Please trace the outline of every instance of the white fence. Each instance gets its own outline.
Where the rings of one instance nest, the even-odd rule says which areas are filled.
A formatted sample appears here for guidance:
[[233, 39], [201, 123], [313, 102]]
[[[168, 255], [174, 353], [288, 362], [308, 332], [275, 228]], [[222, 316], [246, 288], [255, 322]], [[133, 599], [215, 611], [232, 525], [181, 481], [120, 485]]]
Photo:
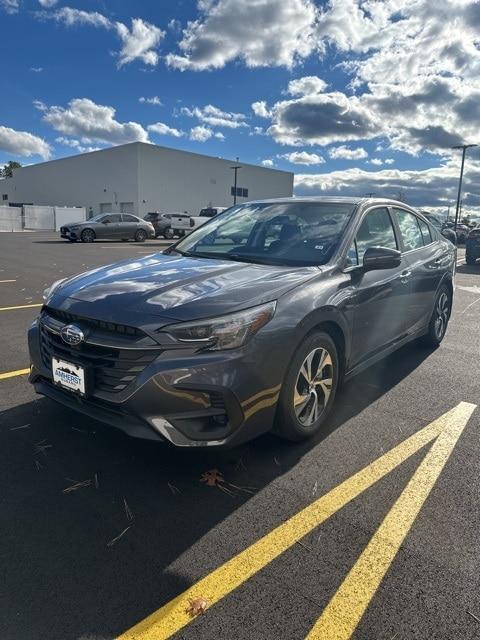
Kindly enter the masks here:
[[41, 230], [59, 230], [61, 226], [73, 222], [86, 221], [86, 209], [83, 207], [61, 207], [30, 205], [25, 205], [22, 207], [18, 207], [0, 206], [0, 231], [21, 231], [22, 229]]
[[54, 218], [55, 216], [55, 230], [59, 230], [61, 226], [70, 223], [75, 222], [86, 221], [86, 209], [82, 207], [55, 207]]
[[22, 208], [18, 207], [0, 206], [0, 231], [22, 231]]

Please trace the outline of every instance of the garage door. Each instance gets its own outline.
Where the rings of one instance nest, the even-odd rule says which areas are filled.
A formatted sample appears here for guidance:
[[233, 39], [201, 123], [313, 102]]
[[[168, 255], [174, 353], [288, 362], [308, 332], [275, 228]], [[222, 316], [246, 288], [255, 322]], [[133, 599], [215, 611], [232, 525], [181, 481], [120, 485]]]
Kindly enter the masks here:
[[133, 202], [121, 202], [120, 205], [120, 211], [123, 213], [133, 213]]
[[112, 211], [112, 203], [100, 203], [100, 213], [107, 213]]

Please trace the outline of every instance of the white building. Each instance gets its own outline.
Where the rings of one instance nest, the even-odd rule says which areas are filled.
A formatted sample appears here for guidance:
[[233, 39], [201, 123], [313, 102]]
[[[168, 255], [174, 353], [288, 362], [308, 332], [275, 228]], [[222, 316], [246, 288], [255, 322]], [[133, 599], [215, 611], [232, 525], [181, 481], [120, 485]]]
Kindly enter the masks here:
[[[14, 177], [0, 181], [0, 205], [25, 204], [85, 207], [88, 215], [108, 211], [130, 212], [143, 217], [148, 211], [185, 211], [192, 215], [197, 214], [201, 208], [208, 206], [230, 206], [233, 202], [234, 171], [231, 167], [238, 163], [228, 160], [137, 142], [93, 152], [41, 163], [14, 170]], [[237, 179], [237, 203], [256, 199], [292, 196], [294, 174], [240, 162]]]

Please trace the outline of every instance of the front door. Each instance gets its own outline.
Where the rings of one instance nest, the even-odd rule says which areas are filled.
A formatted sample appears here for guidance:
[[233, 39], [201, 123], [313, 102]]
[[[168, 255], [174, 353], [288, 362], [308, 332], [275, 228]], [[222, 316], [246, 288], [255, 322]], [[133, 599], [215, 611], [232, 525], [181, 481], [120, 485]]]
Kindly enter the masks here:
[[121, 228], [120, 226], [121, 218], [120, 214], [108, 214], [103, 217], [96, 230], [96, 236], [100, 238], [119, 239], [121, 232]]
[[402, 263], [396, 268], [364, 272], [361, 268], [365, 251], [371, 247], [383, 247], [400, 250], [400, 243], [397, 237], [388, 208], [384, 207], [375, 207], [366, 213], [357, 232], [355, 240], [348, 254], [349, 263], [353, 268], [351, 272], [353, 295], [354, 316], [350, 367], [356, 365], [399, 341], [406, 333], [406, 318], [410, 288], [409, 267], [407, 259], [402, 257]]

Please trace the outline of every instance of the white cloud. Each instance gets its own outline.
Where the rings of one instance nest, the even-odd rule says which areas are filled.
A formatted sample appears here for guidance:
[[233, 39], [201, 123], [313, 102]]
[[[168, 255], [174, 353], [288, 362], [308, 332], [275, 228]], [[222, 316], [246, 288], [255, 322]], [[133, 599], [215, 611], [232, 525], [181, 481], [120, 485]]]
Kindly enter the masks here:
[[274, 161], [271, 159], [265, 159], [261, 161], [261, 163], [264, 167], [271, 168], [274, 166]]
[[305, 151], [300, 152], [296, 151], [279, 156], [289, 161], [290, 163], [304, 165], [315, 165], [322, 164], [325, 162], [324, 158], [314, 153], [309, 153]]
[[388, 158], [384, 160], [384, 164], [389, 165], [390, 165], [394, 164], [395, 160], [392, 158]]
[[31, 66], [30, 71], [36, 73], [40, 73], [44, 71], [43, 67], [32, 67]]
[[38, 0], [40, 5], [45, 8], [51, 8], [55, 6], [58, 2], [58, 0]]
[[327, 86], [326, 82], [317, 76], [306, 76], [290, 81], [288, 85], [287, 93], [294, 96], [310, 95], [323, 92]]
[[223, 133], [221, 132], [216, 132], [214, 135], [214, 137], [220, 140], [225, 140], [225, 137]]
[[211, 138], [214, 134], [212, 130], [208, 127], [201, 125], [195, 127], [190, 130], [190, 140], [200, 142], [204, 142]]
[[19, 11], [20, 1], [21, 0], [0, 0], [0, 6], [6, 13], [11, 14], [17, 13]]
[[339, 146], [330, 149], [328, 153], [331, 159], [343, 159], [352, 160], [363, 159], [368, 157], [368, 153], [365, 149], [361, 147], [354, 149], [348, 147], [344, 145]]
[[290, 0], [286, 1], [272, 0], [198, 0], [199, 15], [197, 19], [189, 22], [183, 32], [183, 36], [179, 44], [181, 54], [167, 54], [167, 63], [171, 66], [183, 70], [187, 69], [198, 70], [221, 68], [227, 63], [237, 58], [243, 60], [248, 67], [271, 66], [284, 66], [289, 68], [308, 56], [318, 46], [314, 37], [314, 24], [317, 11], [312, 0]]
[[158, 54], [155, 50], [165, 35], [165, 31], [139, 18], [135, 18], [131, 20], [131, 29], [119, 21], [115, 23], [116, 30], [123, 44], [123, 46], [119, 54], [119, 67], [138, 59], [149, 65], [155, 66], [158, 62]]
[[270, 110], [267, 108], [266, 101], [258, 101], [251, 104], [251, 107], [255, 115], [262, 118], [268, 118], [272, 115], [271, 114]]
[[157, 96], [153, 96], [148, 98], [143, 96], [139, 97], [139, 102], [158, 106], [162, 106], [162, 104], [161, 99]]
[[[441, 166], [423, 170], [400, 170], [391, 168], [374, 171], [368, 171], [358, 168], [352, 168], [347, 170], [313, 174], [296, 174], [295, 179], [295, 194], [300, 195], [330, 195], [361, 196], [372, 191], [379, 197], [397, 198], [400, 192], [407, 203], [417, 207], [440, 207], [445, 209], [449, 205], [454, 205], [458, 186], [459, 157], [444, 162]], [[480, 199], [480, 161], [471, 157], [464, 178], [463, 200], [466, 209], [479, 211]]]
[[167, 135], [175, 137], [181, 137], [185, 134], [184, 131], [179, 130], [171, 127], [162, 122], [158, 122], [147, 126], [148, 130], [159, 135]]
[[369, 163], [376, 166], [380, 166], [384, 163], [383, 162], [381, 159], [377, 158], [374, 158], [370, 160], [369, 159]]
[[148, 142], [148, 133], [140, 124], [133, 122], [120, 123], [115, 118], [116, 111], [112, 106], [99, 105], [87, 98], [77, 98], [70, 101], [67, 108], [56, 106], [48, 106], [38, 101], [35, 106], [43, 112], [42, 120], [59, 132], [68, 136], [80, 137], [99, 142], [109, 143], [115, 145], [137, 141]]
[[159, 57], [156, 49], [165, 35], [165, 32], [156, 26], [139, 18], [131, 18], [131, 28], [121, 22], [114, 22], [99, 12], [81, 10], [70, 7], [63, 7], [54, 11], [43, 10], [36, 13], [40, 19], [52, 20], [70, 27], [77, 25], [97, 27], [115, 31], [122, 42], [122, 47], [118, 55], [118, 67], [140, 59], [144, 64], [155, 66], [158, 62]]
[[219, 127], [234, 128], [246, 127], [248, 126], [245, 120], [246, 116], [242, 113], [226, 112], [210, 104], [202, 108], [196, 107], [192, 109], [185, 107], [181, 108], [181, 113], [189, 117], [194, 117], [206, 125]]
[[86, 146], [82, 144], [80, 140], [70, 138], [62, 137], [63, 136], [56, 138], [56, 142], [65, 146], [75, 149], [80, 153], [86, 153], [96, 151], [100, 149], [100, 147], [94, 146]]
[[51, 148], [47, 142], [41, 138], [25, 131], [18, 131], [8, 127], [0, 126], [0, 150], [19, 156], [29, 157], [33, 155], [38, 155], [45, 159], [49, 159], [51, 152]]

